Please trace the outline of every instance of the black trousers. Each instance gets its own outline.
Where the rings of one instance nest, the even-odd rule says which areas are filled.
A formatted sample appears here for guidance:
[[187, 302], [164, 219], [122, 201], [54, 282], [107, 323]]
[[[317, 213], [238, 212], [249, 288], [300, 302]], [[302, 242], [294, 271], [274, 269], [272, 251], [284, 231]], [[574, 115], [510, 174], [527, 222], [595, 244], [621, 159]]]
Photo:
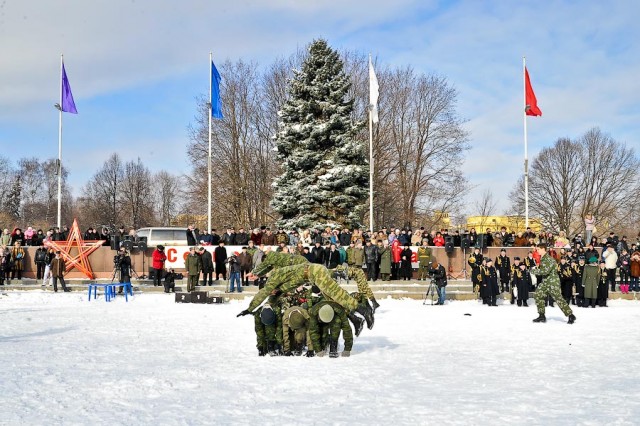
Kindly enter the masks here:
[[607, 282], [611, 287], [611, 291], [615, 292], [616, 280], [616, 269], [607, 269], [607, 277], [606, 275]]
[[377, 277], [377, 268], [375, 263], [367, 263], [367, 279], [369, 280], [376, 281]]
[[36, 279], [39, 280], [43, 278], [46, 264], [42, 262], [37, 262], [39, 263], [36, 263], [37, 270]]
[[206, 286], [208, 280], [208, 285], [211, 286], [213, 282], [213, 271], [207, 272], [203, 271], [202, 274], [202, 282], [203, 286]]
[[153, 282], [154, 286], [161, 286], [162, 284], [162, 280], [164, 272], [164, 269], [161, 268], [161, 269], [152, 268], [154, 272], [154, 277]]
[[54, 292], [58, 292], [57, 283], [58, 280], [59, 278], [63, 291], [67, 291], [66, 283], [65, 282], [64, 277], [59, 277], [61, 278], [55, 277], [53, 277], [53, 282]]
[[11, 271], [11, 278], [12, 280], [17, 278], [19, 280], [23, 279], [22, 278], [22, 270], [20, 269], [13, 268]]

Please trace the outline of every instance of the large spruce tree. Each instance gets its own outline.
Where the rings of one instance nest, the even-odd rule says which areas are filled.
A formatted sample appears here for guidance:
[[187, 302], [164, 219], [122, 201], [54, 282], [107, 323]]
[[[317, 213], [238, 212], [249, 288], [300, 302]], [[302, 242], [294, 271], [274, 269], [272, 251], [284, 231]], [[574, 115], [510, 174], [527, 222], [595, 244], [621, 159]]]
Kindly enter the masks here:
[[274, 180], [274, 195], [272, 206], [282, 216], [277, 225], [289, 228], [302, 228], [329, 225], [355, 226], [359, 224], [367, 194], [369, 169], [364, 148], [355, 138], [359, 124], [352, 123], [350, 116], [353, 109], [353, 99], [347, 99], [350, 82], [344, 71], [342, 62], [337, 52], [329, 47], [326, 41], [321, 39], [311, 43], [301, 70], [295, 72], [289, 88], [289, 98], [280, 112], [281, 130], [276, 138], [277, 154], [282, 163], [282, 174]]

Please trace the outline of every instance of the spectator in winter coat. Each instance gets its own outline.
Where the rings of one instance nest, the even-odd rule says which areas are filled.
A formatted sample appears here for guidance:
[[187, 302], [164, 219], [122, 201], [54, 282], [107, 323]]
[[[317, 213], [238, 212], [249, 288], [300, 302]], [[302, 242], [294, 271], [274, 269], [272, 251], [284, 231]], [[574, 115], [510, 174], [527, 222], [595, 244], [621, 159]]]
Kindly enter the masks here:
[[207, 250], [203, 247], [199, 247], [199, 253], [201, 260], [201, 268], [203, 281], [201, 286], [206, 286], [207, 284], [212, 287], [213, 283], [213, 279], [214, 267], [212, 254]]
[[404, 229], [402, 229], [400, 233], [401, 234], [397, 236], [398, 240], [403, 247], [406, 245], [411, 243], [411, 239], [406, 230]]
[[433, 240], [433, 245], [437, 247], [442, 247], [445, 245], [445, 241], [441, 233], [439, 232], [437, 232], [435, 237]]
[[342, 247], [347, 247], [350, 245], [351, 241], [351, 237], [352, 235], [349, 229], [345, 228], [340, 232], [339, 237], [339, 242]]
[[154, 286], [161, 286], [164, 273], [164, 264], [167, 258], [164, 252], [164, 245], [158, 245], [152, 254], [152, 268], [154, 271], [154, 281], [153, 279]]
[[630, 291], [640, 291], [640, 251], [636, 250], [632, 252], [630, 259]]
[[11, 252], [11, 261], [12, 265], [11, 276], [11, 281], [17, 277], [18, 281], [22, 279], [22, 272], [24, 268], [24, 262], [25, 252], [21, 244], [21, 240], [16, 240], [14, 244], [13, 248]]
[[47, 260], [47, 250], [44, 246], [40, 246], [35, 252], [34, 259], [37, 271], [36, 275], [36, 279], [39, 280], [43, 278]]
[[609, 244], [602, 254], [603, 260], [604, 258], [607, 277], [607, 282], [611, 287], [611, 291], [615, 293], [616, 279], [616, 272], [617, 266], [618, 256], [615, 251], [613, 245]]
[[241, 227], [235, 235], [235, 244], [237, 245], [244, 246], [248, 244], [249, 239], [249, 235], [245, 232], [244, 228]]
[[379, 257], [378, 267], [380, 278], [385, 281], [387, 281], [390, 279], [391, 271], [391, 261], [392, 257], [391, 252], [391, 248], [389, 245], [388, 241], [385, 237], [383, 240], [379, 240], [378, 245], [378, 259]]
[[412, 252], [410, 248], [410, 244], [406, 243], [401, 253], [401, 267], [400, 276], [405, 280], [411, 280], [412, 276], [412, 266], [411, 264]]
[[259, 228], [254, 228], [250, 236], [250, 240], [253, 241], [256, 247], [261, 245], [262, 243], [262, 233], [261, 233]]
[[244, 286], [249, 286], [249, 281], [248, 277], [253, 267], [252, 260], [252, 256], [248, 252], [248, 247], [242, 247], [242, 252], [238, 255], [237, 260], [240, 266], [241, 276], [241, 280]]
[[522, 232], [518, 232], [514, 242], [514, 246], [517, 247], [525, 247], [528, 245], [528, 241], [527, 238], [524, 237]]
[[199, 234], [198, 230], [193, 226], [195, 225], [189, 225], [187, 230], [186, 233], [187, 241], [187, 245], [191, 246], [195, 246], [196, 245], [198, 241], [197, 239]]
[[224, 244], [228, 246], [233, 245], [235, 245], [235, 240], [236, 236], [234, 228], [227, 228], [226, 232], [221, 237], [221, 241], [225, 243]]
[[30, 225], [24, 233], [24, 245], [27, 246], [33, 246], [32, 241], [34, 237], [35, 233], [35, 232], [31, 226]]
[[11, 241], [11, 234], [9, 230], [5, 228], [1, 237], [0, 238], [0, 246], [2, 246], [6, 247], [10, 245]]
[[275, 246], [276, 244], [276, 238], [275, 236], [269, 228], [267, 228], [265, 233], [262, 237], [262, 243], [266, 246]]
[[592, 214], [588, 214], [584, 217], [585, 231], [585, 241], [590, 242], [592, 238], [593, 232], [595, 228], [595, 218]]
[[214, 252], [215, 272], [216, 280], [219, 280], [221, 274], [224, 280], [228, 279], [227, 278], [227, 270], [226, 266], [227, 254], [224, 241], [220, 240], [218, 248], [217, 246]]
[[367, 279], [374, 281], [378, 278], [377, 277], [378, 251], [377, 246], [373, 245], [370, 239], [366, 243], [365, 249], [364, 249], [366, 265], [367, 265]]
[[324, 264], [325, 262], [325, 249], [321, 246], [320, 242], [316, 241], [315, 245], [311, 250], [312, 257], [313, 259], [313, 263], [320, 264]]
[[340, 263], [340, 254], [337, 249], [336, 244], [331, 244], [329, 250], [325, 254], [325, 266], [329, 269], [335, 269]]
[[21, 229], [19, 228], [15, 228], [11, 235], [11, 240], [10, 245], [15, 246], [15, 242], [20, 242], [21, 246], [24, 246], [24, 234], [23, 234]]

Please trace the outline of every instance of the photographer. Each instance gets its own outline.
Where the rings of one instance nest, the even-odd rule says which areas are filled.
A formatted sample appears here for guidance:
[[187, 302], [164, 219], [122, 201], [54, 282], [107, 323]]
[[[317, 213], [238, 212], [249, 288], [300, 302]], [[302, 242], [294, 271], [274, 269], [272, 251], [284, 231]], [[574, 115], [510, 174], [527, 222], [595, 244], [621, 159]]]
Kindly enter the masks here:
[[436, 285], [438, 290], [439, 299], [437, 305], [445, 305], [446, 293], [447, 279], [446, 272], [445, 268], [435, 260], [431, 263], [431, 267], [429, 270], [429, 274]]
[[164, 281], [164, 292], [166, 293], [175, 292], [175, 282], [176, 276], [175, 271], [174, 269], [170, 269], [165, 276]]
[[[131, 259], [128, 253], [124, 247], [122, 247], [114, 258], [114, 265], [119, 274], [119, 283], [130, 283], [131, 281], [130, 275], [131, 265]], [[123, 286], [119, 286], [118, 293], [121, 294], [123, 290]]]
[[164, 273], [164, 264], [167, 258], [164, 252], [164, 246], [159, 244], [152, 254], [152, 268], [154, 271], [154, 278], [153, 282], [154, 286], [160, 286]]

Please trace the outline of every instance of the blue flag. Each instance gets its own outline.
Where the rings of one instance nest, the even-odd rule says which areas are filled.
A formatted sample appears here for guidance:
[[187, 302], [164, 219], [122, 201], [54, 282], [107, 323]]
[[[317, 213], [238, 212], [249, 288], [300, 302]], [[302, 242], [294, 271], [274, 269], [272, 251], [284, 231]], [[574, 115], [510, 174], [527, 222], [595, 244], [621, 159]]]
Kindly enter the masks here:
[[62, 66], [62, 72], [61, 95], [61, 111], [66, 112], [77, 114], [77, 110], [75, 104], [72, 94], [70, 85], [67, 77], [65, 68], [63, 63]]
[[221, 78], [219, 73], [212, 60], [211, 65], [211, 92], [210, 96], [211, 108], [211, 113], [213, 118], [223, 118], [222, 108], [220, 94], [220, 87], [219, 87]]

